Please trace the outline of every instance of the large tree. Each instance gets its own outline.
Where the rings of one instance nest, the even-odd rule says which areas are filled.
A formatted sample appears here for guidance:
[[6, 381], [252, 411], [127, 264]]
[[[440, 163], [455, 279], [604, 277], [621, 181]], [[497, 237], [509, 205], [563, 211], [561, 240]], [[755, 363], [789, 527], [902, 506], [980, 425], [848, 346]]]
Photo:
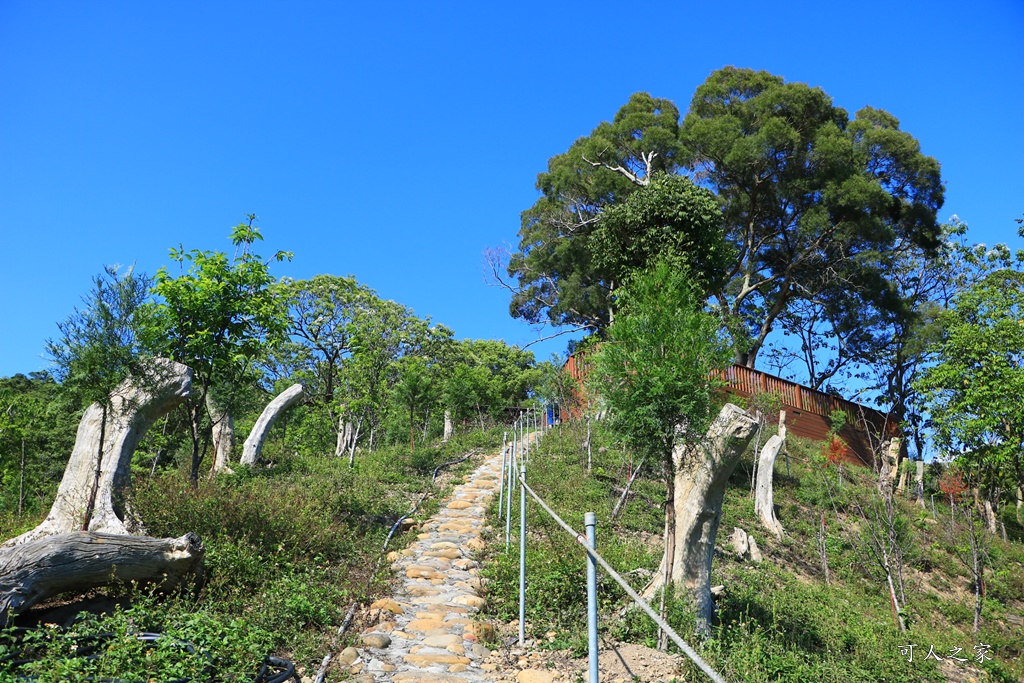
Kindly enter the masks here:
[[[600, 332], [612, 320], [615, 288], [631, 271], [683, 249], [692, 255], [705, 255], [699, 239], [715, 226], [724, 231], [730, 251], [709, 255], [707, 288], [735, 342], [735, 360], [752, 367], [775, 326], [803, 317], [808, 306], [855, 315], [866, 306], [890, 310], [899, 305], [885, 282], [886, 261], [893, 251], [907, 245], [928, 251], [938, 246], [936, 212], [943, 200], [938, 162], [921, 153], [919, 143], [887, 112], [867, 107], [852, 120], [824, 91], [768, 74], [729, 67], [713, 73], [698, 89], [682, 124], [673, 103], [638, 92], [616, 115], [549, 162], [548, 172], [537, 176], [541, 198], [523, 214], [519, 248], [507, 261], [514, 317]], [[723, 218], [690, 208], [674, 212], [682, 200], [681, 185], [658, 187], [657, 173], [682, 174], [715, 193]], [[700, 199], [690, 194], [691, 207], [701, 207]]]
[[383, 304], [372, 290], [351, 277], [319, 275], [311, 279], [285, 283], [279, 291], [287, 298], [290, 311], [288, 333], [293, 341], [283, 349], [294, 377], [307, 383], [312, 403], [325, 411], [330, 422], [338, 431], [335, 454], [341, 456], [352, 444], [355, 434], [353, 427], [363, 412], [359, 398], [345, 382], [352, 380], [352, 372], [346, 373], [359, 333], [357, 326], [375, 315]]
[[[159, 354], [188, 366], [194, 371], [194, 389], [185, 404], [188, 410], [192, 445], [190, 479], [196, 482], [210, 433], [203, 421], [208, 396], [215, 388], [228, 413], [238, 389], [256, 384], [258, 372], [256, 361], [268, 348], [281, 341], [287, 326], [287, 312], [284, 299], [275, 292], [268, 262], [252, 251], [253, 244], [262, 238], [252, 214], [232, 230], [231, 241], [236, 250], [233, 258], [222, 252], [178, 249], [171, 249], [171, 259], [179, 264], [181, 272], [175, 277], [164, 267], [157, 272], [152, 290], [155, 300], [144, 307], [146, 345]], [[276, 252], [270, 261], [290, 259], [290, 252]]]
[[894, 305], [885, 282], [885, 256], [901, 245], [932, 249], [938, 246], [937, 209], [941, 207], [943, 194], [938, 161], [921, 153], [918, 141], [900, 129], [898, 119], [883, 111], [865, 106], [853, 120], [823, 91], [764, 72], [729, 67], [715, 72], [697, 89], [679, 132], [686, 167], [699, 182], [715, 191], [722, 207], [727, 240], [736, 247], [736, 258], [727, 273], [727, 285], [714, 294], [724, 321], [737, 337], [737, 362], [753, 367], [768, 335], [796, 302], [840, 302], [843, 311], [868, 301], [882, 307]]
[[[677, 169], [679, 111], [672, 102], [638, 92], [618, 111], [612, 122], [602, 122], [586, 137], [579, 138], [568, 151], [550, 158], [547, 171], [537, 177], [537, 188], [543, 194], [532, 207], [522, 213], [519, 251], [510, 255], [506, 266], [511, 282], [505, 283], [513, 292], [510, 314], [528, 321], [593, 330], [603, 329], [611, 319], [611, 294], [621, 279], [618, 274], [596, 260], [592, 234], [604, 208], [621, 201], [641, 187], [658, 171], [674, 173]], [[499, 281], [504, 282], [498, 263], [492, 263]]]

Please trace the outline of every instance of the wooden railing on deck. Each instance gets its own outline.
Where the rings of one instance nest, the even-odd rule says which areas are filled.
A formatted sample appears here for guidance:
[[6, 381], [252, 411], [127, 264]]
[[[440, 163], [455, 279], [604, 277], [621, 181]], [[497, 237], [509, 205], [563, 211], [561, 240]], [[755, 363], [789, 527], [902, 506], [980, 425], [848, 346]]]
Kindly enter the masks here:
[[782, 403], [816, 415], [828, 417], [835, 411], [841, 411], [847, 414], [847, 422], [852, 423], [858, 419], [865, 409], [873, 413], [879, 412], [842, 398], [806, 387], [797, 383], [739, 365], [734, 365], [725, 371], [723, 379], [727, 382], [731, 390], [742, 395], [773, 394], [778, 395]]

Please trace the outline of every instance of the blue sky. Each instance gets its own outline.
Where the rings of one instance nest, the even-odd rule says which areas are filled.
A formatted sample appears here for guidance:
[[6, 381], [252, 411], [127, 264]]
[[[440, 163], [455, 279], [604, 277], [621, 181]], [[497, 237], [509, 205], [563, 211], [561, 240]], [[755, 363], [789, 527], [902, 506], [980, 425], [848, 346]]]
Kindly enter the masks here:
[[[726, 65], [762, 69], [822, 88], [851, 113], [867, 104], [887, 110], [941, 162], [948, 193], [940, 217], [961, 216], [975, 241], [1021, 244], [1014, 219], [1024, 215], [1024, 73], [1020, 37], [1024, 32], [1024, 4], [1016, 1], [931, 2], [511, 3], [276, 3], [60, 2], [1, 0], [0, 5], [0, 245], [0, 376], [46, 368], [43, 347], [105, 264], [132, 264], [150, 273], [167, 263], [170, 246], [227, 250], [229, 229], [248, 213], [257, 213], [266, 240], [260, 251], [292, 250], [295, 261], [274, 266], [276, 275], [303, 278], [322, 273], [353, 275], [382, 294], [454, 329], [458, 337], [497, 338], [522, 345], [548, 334], [508, 317], [506, 293], [484, 283], [484, 249], [518, 242], [519, 213], [536, 201], [535, 178], [549, 159], [608, 118], [637, 90], [673, 100], [684, 111], [694, 90], [712, 71]], [[532, 346], [540, 359], [565, 348], [565, 338]]]

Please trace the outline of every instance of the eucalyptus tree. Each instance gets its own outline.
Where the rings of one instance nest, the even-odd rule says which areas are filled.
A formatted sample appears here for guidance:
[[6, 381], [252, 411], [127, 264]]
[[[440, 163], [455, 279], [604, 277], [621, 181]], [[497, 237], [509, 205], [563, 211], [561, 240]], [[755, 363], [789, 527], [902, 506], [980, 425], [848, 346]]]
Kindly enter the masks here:
[[263, 238], [255, 224], [256, 216], [249, 213], [246, 220], [233, 228], [230, 238], [235, 251], [233, 256], [215, 251], [172, 249], [169, 257], [180, 266], [176, 277], [164, 266], [157, 272], [152, 289], [154, 300], [143, 306], [144, 334], [147, 347], [160, 355], [189, 366], [194, 374], [194, 390], [185, 402], [189, 417], [191, 448], [190, 480], [195, 484], [211, 433], [204, 427], [203, 416], [209, 394], [214, 388], [227, 410], [239, 389], [254, 385], [259, 379], [258, 359], [270, 348], [283, 342], [288, 323], [286, 301], [274, 290], [275, 279], [270, 272], [270, 262], [291, 259], [291, 252], [277, 251], [268, 262], [252, 251], [253, 244]]
[[[548, 172], [537, 176], [541, 198], [522, 215], [519, 249], [508, 258], [506, 286], [513, 290], [511, 314], [526, 320], [601, 332], [612, 319], [615, 288], [631, 271], [682, 250], [690, 255], [693, 275], [701, 269], [694, 257], [707, 256], [708, 294], [735, 342], [735, 361], [753, 367], [771, 331], [805, 313], [807, 305], [822, 306], [854, 317], [867, 306], [899, 311], [886, 282], [886, 260], [903, 244], [929, 251], [938, 247], [936, 213], [944, 198], [938, 162], [921, 153], [919, 143], [888, 113], [867, 106], [852, 119], [821, 90], [768, 74], [729, 67], [715, 72], [698, 88], [682, 121], [673, 102], [635, 93], [617, 115], [549, 161]], [[678, 194], [684, 185], [658, 187], [657, 174], [685, 175], [714, 194], [722, 216], [709, 214], [692, 194]], [[714, 229], [724, 233], [727, 251], [707, 255], [700, 239]], [[601, 225], [621, 210], [618, 229]], [[621, 237], [611, 247], [600, 235]]]
[[[697, 90], [679, 130], [685, 165], [698, 181], [715, 192], [723, 210], [726, 239], [734, 245], [736, 257], [726, 274], [727, 284], [714, 294], [721, 316], [737, 339], [736, 361], [752, 368], [768, 335], [796, 302], [841, 301], [839, 310], [858, 311], [866, 301], [883, 308], [899, 305], [887, 293], [885, 259], [901, 244], [932, 250], [938, 246], [939, 228], [935, 215], [944, 200], [938, 161], [921, 153], [918, 141], [900, 128], [898, 119], [884, 111], [865, 106], [853, 119], [823, 91], [764, 72], [729, 67], [713, 73]], [[853, 291], [857, 296], [839, 296]]]

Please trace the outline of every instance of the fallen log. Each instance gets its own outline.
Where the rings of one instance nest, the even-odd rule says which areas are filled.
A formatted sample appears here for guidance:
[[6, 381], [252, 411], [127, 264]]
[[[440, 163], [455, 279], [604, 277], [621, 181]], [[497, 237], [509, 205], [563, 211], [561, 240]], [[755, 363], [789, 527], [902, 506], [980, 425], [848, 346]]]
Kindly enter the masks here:
[[199, 537], [191, 533], [175, 539], [159, 539], [150, 537], [90, 532], [76, 532], [49, 536], [0, 549], [0, 626], [5, 625], [10, 617], [38, 603], [63, 592], [88, 590], [118, 583], [136, 582], [157, 583], [162, 589], [169, 589], [181, 584], [187, 577], [199, 575], [202, 566], [203, 548]]

